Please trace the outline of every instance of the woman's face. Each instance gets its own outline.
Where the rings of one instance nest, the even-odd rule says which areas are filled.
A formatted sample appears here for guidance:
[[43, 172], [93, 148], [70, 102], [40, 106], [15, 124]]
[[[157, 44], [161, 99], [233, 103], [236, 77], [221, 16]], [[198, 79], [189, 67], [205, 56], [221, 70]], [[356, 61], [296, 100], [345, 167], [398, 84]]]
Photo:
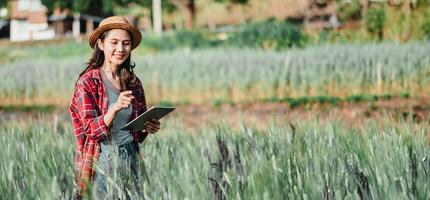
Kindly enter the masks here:
[[131, 39], [129, 34], [126, 30], [120, 29], [112, 29], [105, 34], [107, 34], [104, 40], [102, 42], [99, 38], [98, 43], [99, 47], [104, 53], [105, 57], [105, 61], [109, 62], [113, 64], [118, 65], [122, 64], [130, 55], [131, 49]]

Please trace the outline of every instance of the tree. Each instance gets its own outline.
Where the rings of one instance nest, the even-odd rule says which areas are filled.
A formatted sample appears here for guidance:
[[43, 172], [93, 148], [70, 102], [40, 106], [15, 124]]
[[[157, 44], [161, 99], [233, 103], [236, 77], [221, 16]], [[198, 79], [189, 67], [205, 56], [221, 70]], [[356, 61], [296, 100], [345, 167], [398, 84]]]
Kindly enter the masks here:
[[[191, 29], [194, 25], [195, 17], [197, 10], [196, 12], [196, 7], [195, 0], [170, 0], [170, 2], [174, 5], [183, 13], [184, 19], [184, 24], [186, 29]], [[240, 4], [244, 5], [248, 3], [248, 0], [215, 0], [215, 2], [223, 3], [231, 5], [234, 4]]]
[[184, 25], [186, 29], [190, 29], [193, 27], [194, 23], [195, 16], [196, 12], [195, 5], [195, 1], [193, 0], [171, 0], [172, 4], [176, 6], [182, 13], [184, 18]]
[[223, 3], [236, 4], [240, 4], [245, 5], [250, 1], [246, 0], [214, 0], [217, 2]]
[[7, 0], [0, 0], [0, 8], [8, 6], [7, 5]]
[[47, 6], [49, 12], [52, 12], [56, 8], [64, 9], [68, 9], [74, 13], [85, 13], [98, 16], [108, 16], [114, 14], [114, 8], [120, 6], [127, 5], [131, 3], [142, 3], [146, 0], [41, 0], [44, 5]]
[[377, 36], [380, 41], [383, 37], [383, 29], [385, 25], [386, 21], [386, 15], [385, 10], [383, 6], [376, 6], [378, 7], [373, 7], [368, 10], [367, 11], [365, 15], [365, 22], [366, 28], [368, 32], [374, 35], [378, 35]]
[[[173, 4], [172, 4], [171, 0], [162, 0], [162, 7], [163, 11], [168, 12], [173, 12], [177, 10], [176, 6]], [[152, 8], [152, 0], [134, 0], [133, 2], [144, 7], [151, 8]]]
[[[107, 16], [115, 14], [115, 8], [120, 7], [124, 7], [124, 5], [129, 5], [134, 4], [151, 9], [152, 9], [152, 0], [41, 0], [44, 5], [47, 6], [49, 12], [52, 12], [56, 8], [64, 9], [68, 9], [74, 13], [85, 13], [98, 16]], [[194, 26], [194, 21], [196, 13], [196, 5], [195, 0], [162, 0], [162, 11], [170, 13], [178, 11], [183, 14], [184, 25], [188, 30]], [[248, 3], [248, 0], [214, 0], [214, 1], [231, 5], [234, 4], [241, 4], [243, 5]], [[0, 0], [0, 2], [6, 1], [8, 0]]]

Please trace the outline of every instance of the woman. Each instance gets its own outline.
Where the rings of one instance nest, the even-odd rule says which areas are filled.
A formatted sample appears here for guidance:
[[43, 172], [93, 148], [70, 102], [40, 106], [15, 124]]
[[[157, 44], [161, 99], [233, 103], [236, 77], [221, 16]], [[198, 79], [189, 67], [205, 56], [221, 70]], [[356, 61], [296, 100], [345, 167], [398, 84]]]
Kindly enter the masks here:
[[142, 37], [140, 31], [128, 23], [124, 17], [114, 16], [102, 20], [98, 28], [93, 31], [89, 38], [89, 44], [94, 50], [85, 70], [80, 74], [75, 86], [73, 97], [69, 110], [72, 119], [74, 131], [77, 141], [77, 152], [75, 160], [76, 178], [78, 186], [78, 199], [85, 192], [88, 183], [96, 182], [97, 191], [102, 195], [107, 195], [106, 179], [112, 166], [112, 158], [117, 159], [123, 169], [137, 177], [137, 157], [139, 153], [139, 144], [145, 139], [148, 133], [152, 134], [158, 131], [160, 127], [160, 123], [157, 119], [147, 123], [144, 131], [134, 132], [120, 130], [124, 125], [142, 113], [146, 111], [145, 95], [140, 81], [133, 72], [134, 64], [131, 64], [131, 51], [139, 45]]

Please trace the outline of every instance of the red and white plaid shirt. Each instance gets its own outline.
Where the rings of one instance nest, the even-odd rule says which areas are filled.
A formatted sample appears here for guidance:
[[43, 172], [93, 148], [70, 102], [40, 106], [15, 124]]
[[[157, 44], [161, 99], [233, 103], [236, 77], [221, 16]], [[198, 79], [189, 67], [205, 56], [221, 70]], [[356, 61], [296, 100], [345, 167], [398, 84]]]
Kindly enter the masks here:
[[[103, 118], [108, 109], [108, 98], [105, 87], [104, 87], [99, 69], [91, 69], [82, 75], [77, 82], [69, 109], [73, 125], [74, 132], [77, 142], [77, 146], [75, 160], [76, 179], [80, 195], [86, 190], [86, 184], [93, 181], [95, 170], [95, 165], [98, 159], [100, 151], [100, 141], [105, 140], [110, 133], [109, 129], [105, 124]], [[131, 120], [147, 110], [143, 87], [139, 79], [136, 76], [136, 83], [128, 87], [132, 90], [132, 94], [135, 98], [131, 100], [132, 109]], [[141, 143], [146, 137], [148, 133], [141, 131], [136, 132], [132, 132], [133, 137], [136, 144]]]

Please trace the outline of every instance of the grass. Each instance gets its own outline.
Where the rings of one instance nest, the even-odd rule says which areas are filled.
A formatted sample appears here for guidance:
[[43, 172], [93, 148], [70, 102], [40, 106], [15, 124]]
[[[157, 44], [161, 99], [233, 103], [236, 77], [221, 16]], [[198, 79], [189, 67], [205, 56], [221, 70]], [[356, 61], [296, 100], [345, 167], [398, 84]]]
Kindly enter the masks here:
[[54, 40], [50, 41], [39, 41], [15, 43], [8, 42], [3, 43], [0, 47], [0, 64], [18, 62], [22, 60], [34, 59], [38, 59], [42, 58], [44, 59], [61, 58], [77, 55], [90, 54], [91, 50], [87, 44], [88, 43], [76, 43], [72, 41], [62, 40]]
[[0, 106], [0, 111], [11, 112], [30, 112], [45, 113], [49, 113], [55, 110], [55, 106], [53, 105], [36, 105], [26, 106], [24, 105], [20, 106], [16, 106], [10, 105], [8, 106]]
[[[405, 44], [388, 42], [375, 44], [344, 44], [309, 47], [302, 49], [289, 49], [283, 52], [243, 49], [210, 49], [165, 51], [156, 53], [134, 51], [132, 57], [136, 64], [135, 72], [143, 82], [149, 102], [196, 103], [218, 104], [219, 101], [234, 102], [252, 102], [270, 99], [300, 98], [306, 96], [328, 96], [340, 98], [365, 94], [381, 96], [385, 94], [392, 95], [407, 93], [411, 96], [417, 96], [429, 93], [430, 56], [427, 55], [429, 45], [425, 42], [412, 42]], [[24, 54], [32, 55], [0, 66], [0, 101], [2, 105], [15, 104], [29, 105], [33, 104], [44, 105], [48, 104], [63, 105], [68, 104], [78, 74], [83, 68], [90, 54], [76, 49], [77, 53], [63, 54], [70, 46], [58, 46], [58, 54], [51, 52], [53, 47], [49, 46], [37, 48], [33, 51], [25, 50]], [[332, 101], [326, 99], [320, 101]]]
[[[305, 96], [296, 98], [292, 98], [288, 97], [279, 99], [273, 98], [262, 100], [264, 102], [276, 102], [287, 103], [290, 108], [294, 108], [302, 106], [313, 105], [315, 104], [336, 106], [342, 103], [348, 103], [369, 102], [373, 103], [378, 100], [388, 100], [396, 98], [401, 100], [410, 98], [410, 93], [402, 93], [397, 95], [387, 94], [379, 95], [365, 94], [355, 95], [349, 96], [345, 98], [341, 98], [332, 96], [326, 96], [322, 95], [316, 96]], [[39, 105], [14, 105], [0, 106], [0, 111], [11, 112], [51, 113], [57, 109], [64, 109], [64, 106], [58, 105]], [[219, 99], [215, 99], [209, 104], [217, 108], [223, 105], [227, 104], [232, 106], [239, 102], [227, 101]], [[160, 101], [157, 105], [164, 106], [185, 106], [190, 105], [190, 102], [178, 102]]]
[[[414, 124], [406, 120], [395, 121], [386, 119], [381, 122], [370, 120], [361, 129], [349, 128], [340, 122], [332, 121], [323, 124], [316, 120], [282, 125], [274, 125], [265, 130], [258, 130], [243, 125], [238, 131], [220, 124], [214, 127], [203, 127], [196, 133], [190, 134], [175, 124], [166, 124], [158, 135], [149, 137], [140, 148], [145, 161], [150, 180], [150, 185], [141, 177], [141, 183], [145, 186], [138, 192], [129, 190], [132, 196], [139, 194], [150, 199], [170, 198], [175, 199], [209, 199], [215, 197], [234, 199], [318, 199], [325, 196], [337, 199], [355, 199], [366, 196], [375, 199], [429, 199], [430, 157], [428, 146], [425, 142], [426, 124]], [[0, 192], [5, 199], [69, 199], [74, 192], [73, 165], [74, 137], [68, 120], [60, 116], [42, 115], [39, 119], [6, 122], [0, 125], [0, 146], [2, 146], [0, 166]], [[116, 195], [121, 195], [122, 190], [116, 190]], [[113, 186], [121, 188], [116, 182]]]

